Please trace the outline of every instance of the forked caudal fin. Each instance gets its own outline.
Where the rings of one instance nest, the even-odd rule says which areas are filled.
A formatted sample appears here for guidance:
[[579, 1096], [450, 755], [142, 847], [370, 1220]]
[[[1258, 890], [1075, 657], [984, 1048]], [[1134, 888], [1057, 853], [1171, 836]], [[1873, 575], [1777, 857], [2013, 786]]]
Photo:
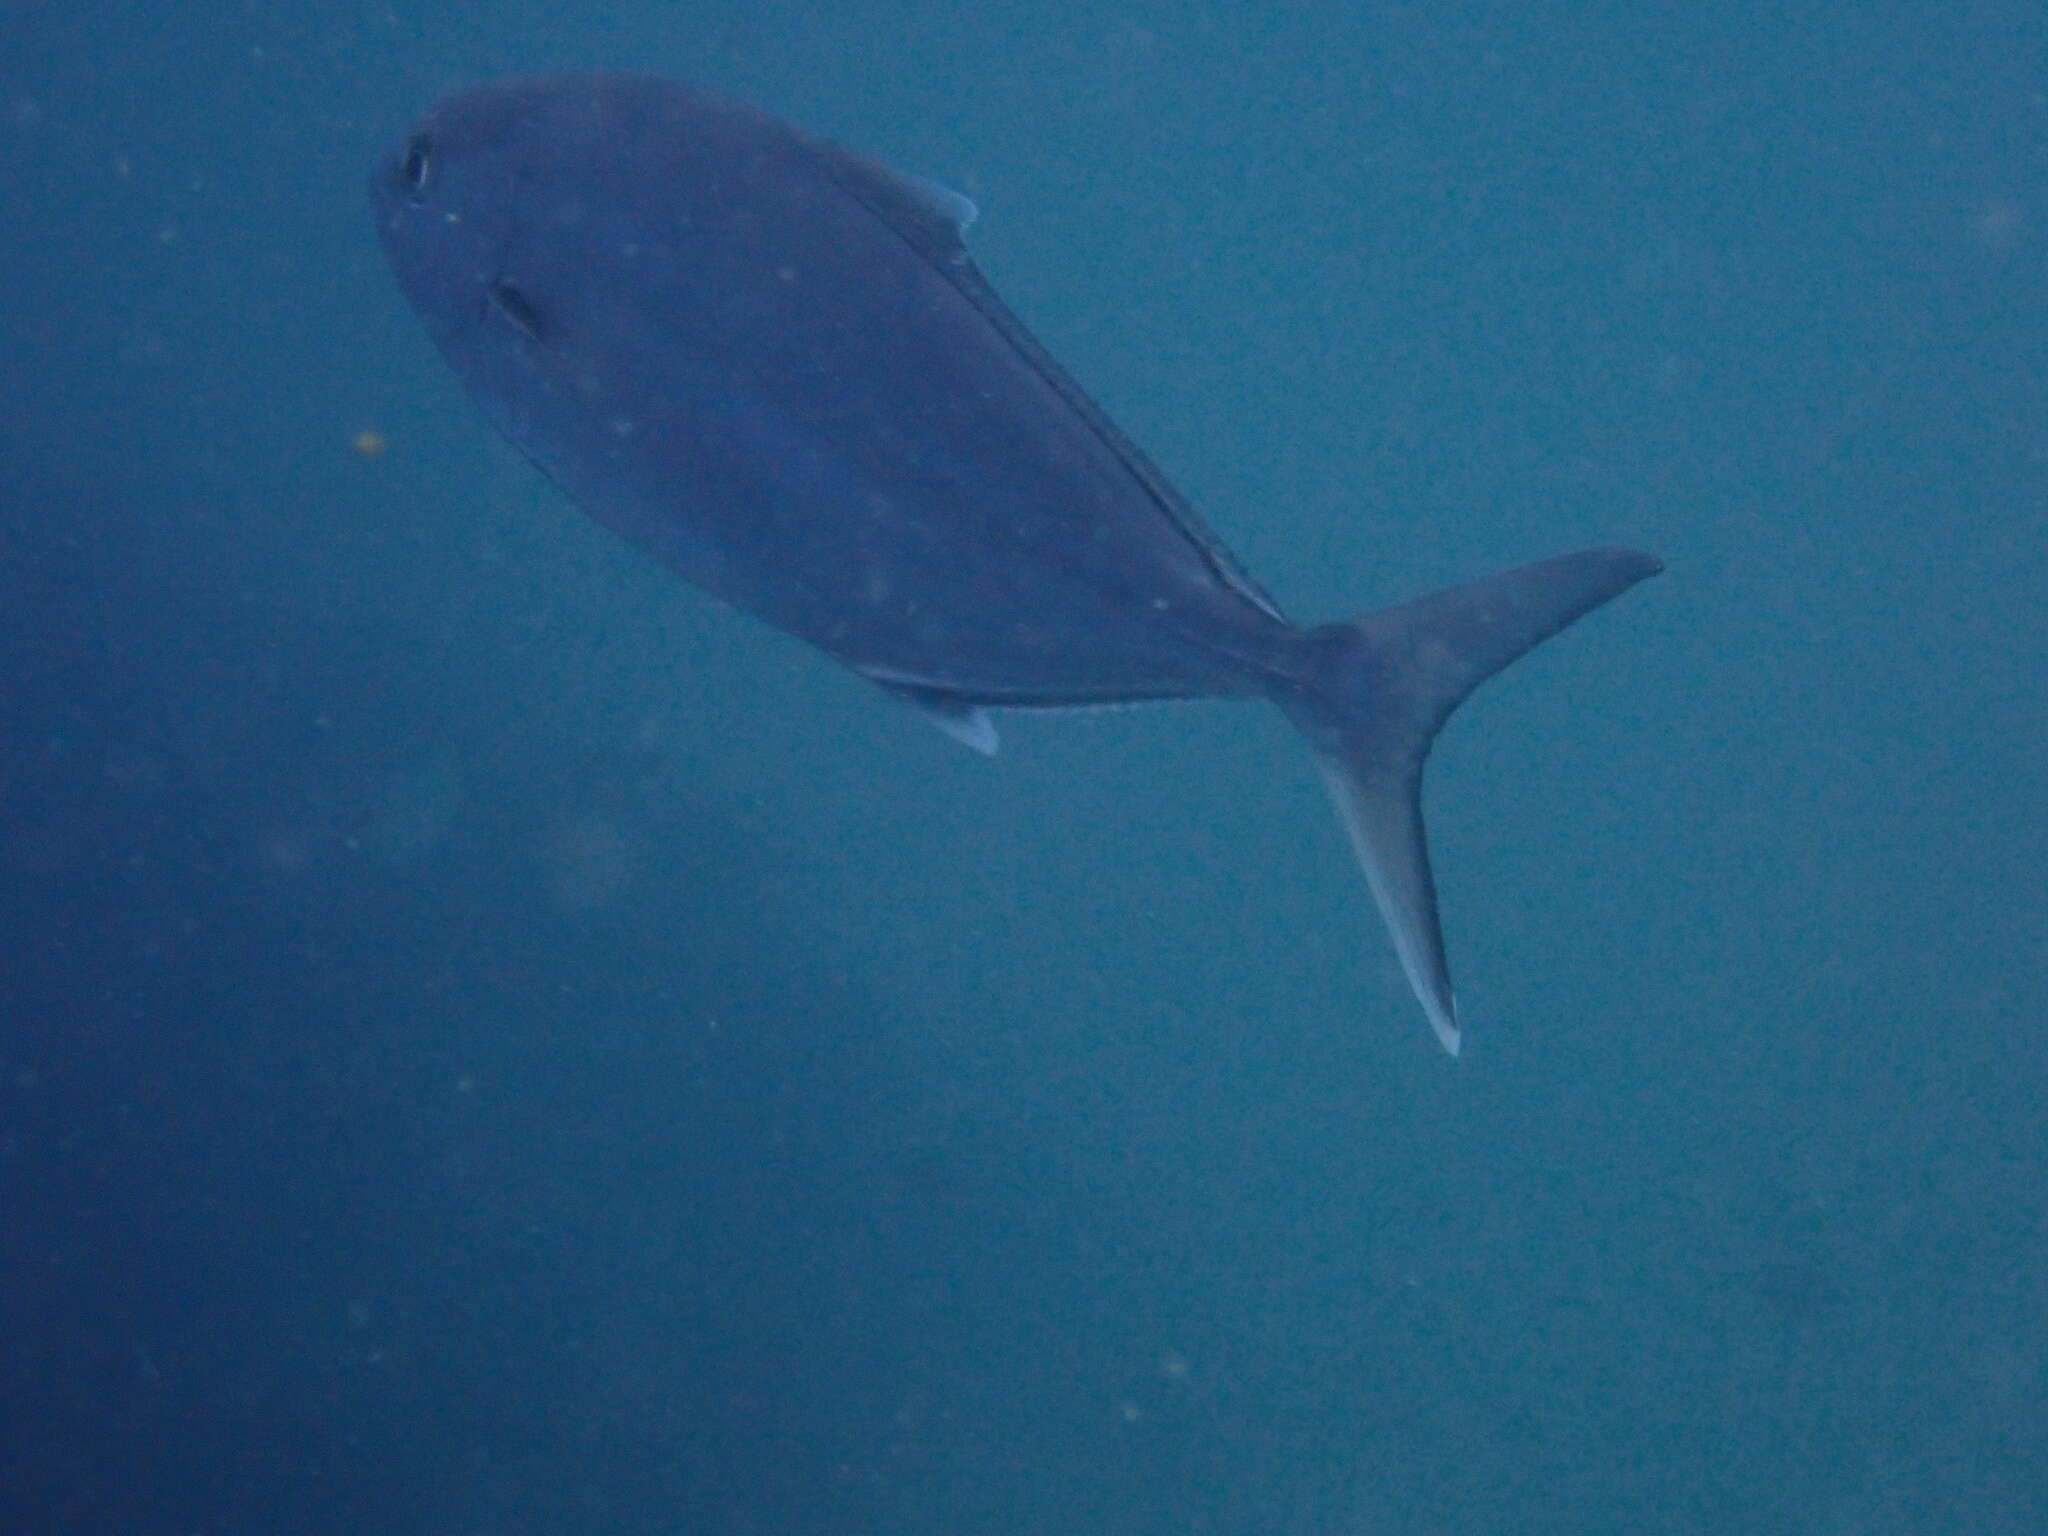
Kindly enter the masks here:
[[1423, 766], [1433, 739], [1454, 708], [1479, 684], [1586, 613], [1663, 568], [1657, 558], [1624, 547], [1586, 550], [1527, 565], [1349, 622], [1316, 627], [1304, 636], [1313, 662], [1306, 692], [1283, 702], [1309, 740], [1393, 940], [1405, 972], [1443, 1047], [1455, 1057], [1461, 1040], [1440, 927], [1419, 801]]

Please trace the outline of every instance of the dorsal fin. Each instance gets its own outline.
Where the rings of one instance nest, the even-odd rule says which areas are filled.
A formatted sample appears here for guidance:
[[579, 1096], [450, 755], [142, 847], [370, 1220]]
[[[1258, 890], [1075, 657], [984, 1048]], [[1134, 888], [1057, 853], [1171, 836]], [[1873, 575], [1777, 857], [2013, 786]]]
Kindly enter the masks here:
[[970, 200], [928, 179], [910, 176], [824, 141], [810, 140], [808, 146], [841, 185], [934, 266], [1060, 396], [1124, 464], [1224, 586], [1273, 619], [1286, 624], [1286, 616], [1143, 452], [1122, 432], [1007, 307], [969, 257], [962, 236], [979, 212]]
[[963, 234], [978, 219], [979, 209], [969, 198], [930, 178], [908, 174], [829, 143], [814, 141], [809, 145], [836, 180], [926, 258], [943, 267], [966, 261]]
[[956, 237], [963, 237], [979, 216], [978, 207], [971, 199], [935, 180], [906, 173], [893, 172], [908, 194], [926, 203], [931, 214], [950, 226]]

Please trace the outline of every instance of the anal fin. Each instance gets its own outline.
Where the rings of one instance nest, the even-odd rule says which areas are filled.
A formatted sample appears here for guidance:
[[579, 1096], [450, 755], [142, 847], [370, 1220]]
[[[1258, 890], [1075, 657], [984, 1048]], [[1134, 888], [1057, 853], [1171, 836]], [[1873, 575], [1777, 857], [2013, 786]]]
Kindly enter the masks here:
[[876, 679], [878, 686], [917, 710], [946, 735], [981, 755], [992, 757], [998, 752], [999, 740], [995, 724], [986, 708], [945, 694], [904, 684]]

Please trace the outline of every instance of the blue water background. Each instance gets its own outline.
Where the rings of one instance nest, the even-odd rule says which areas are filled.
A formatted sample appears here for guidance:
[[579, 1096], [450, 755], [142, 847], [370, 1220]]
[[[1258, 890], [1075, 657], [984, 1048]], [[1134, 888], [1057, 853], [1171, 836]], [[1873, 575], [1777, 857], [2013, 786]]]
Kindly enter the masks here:
[[[134, 1533], [2039, 1532], [2048, 1525], [2048, 15], [2035, 0], [1831, 6], [653, 4], [275, 7], [84, 2], [9, 7], [0, 28], [0, 1530]], [[1640, 542], [1671, 570], [1518, 667], [1460, 713], [1431, 764], [1429, 807], [1469, 1045], [1454, 1065], [1428, 1040], [1299, 745], [1269, 711], [1201, 706], [1007, 722], [998, 759], [980, 761], [816, 656], [682, 589], [568, 508], [463, 401], [381, 268], [362, 194], [371, 158], [444, 90], [496, 75], [594, 65], [644, 67], [720, 85], [970, 193], [976, 254], [1019, 309], [1296, 614], [1329, 618], [1588, 541]]]

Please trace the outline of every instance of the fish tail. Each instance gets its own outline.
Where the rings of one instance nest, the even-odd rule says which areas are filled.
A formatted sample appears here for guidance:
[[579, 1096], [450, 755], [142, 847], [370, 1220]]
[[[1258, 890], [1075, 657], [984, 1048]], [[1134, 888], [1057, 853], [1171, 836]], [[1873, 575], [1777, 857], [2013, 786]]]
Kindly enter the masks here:
[[1461, 1040], [1441, 931], [1420, 806], [1421, 773], [1432, 742], [1449, 715], [1478, 685], [1569, 624], [1663, 567], [1655, 557], [1622, 547], [1587, 549], [1517, 568], [1351, 621], [1315, 627], [1302, 635], [1308, 659], [1304, 687], [1281, 701], [1312, 747], [1405, 971], [1442, 1046], [1455, 1057]]

